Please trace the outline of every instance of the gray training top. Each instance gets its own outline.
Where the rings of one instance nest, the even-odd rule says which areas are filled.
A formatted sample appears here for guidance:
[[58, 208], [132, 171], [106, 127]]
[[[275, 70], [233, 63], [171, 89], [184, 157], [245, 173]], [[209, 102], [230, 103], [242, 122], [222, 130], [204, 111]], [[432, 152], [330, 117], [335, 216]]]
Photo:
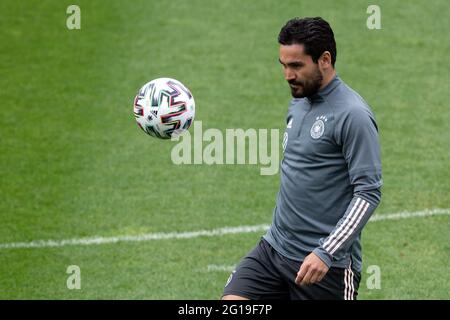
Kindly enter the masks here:
[[382, 184], [380, 153], [377, 127], [372, 111], [363, 99], [336, 75], [327, 86], [311, 97], [291, 100], [287, 116], [287, 126], [283, 140], [284, 157], [281, 164], [281, 181], [272, 224], [264, 238], [282, 255], [294, 260], [301, 261], [313, 251], [329, 266], [346, 268], [350, 266], [356, 271], [361, 272], [362, 262], [360, 238], [361, 231], [380, 201], [381, 197], [380, 188]]

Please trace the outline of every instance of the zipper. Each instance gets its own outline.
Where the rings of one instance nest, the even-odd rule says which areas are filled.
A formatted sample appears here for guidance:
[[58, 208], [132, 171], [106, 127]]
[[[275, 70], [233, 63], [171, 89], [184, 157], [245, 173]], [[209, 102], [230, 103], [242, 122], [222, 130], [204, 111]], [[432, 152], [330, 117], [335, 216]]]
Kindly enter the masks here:
[[297, 134], [297, 138], [301, 138], [301, 134], [303, 127], [303, 125], [305, 121], [305, 119], [311, 111], [312, 110], [312, 106], [310, 102], [308, 100], [309, 108], [305, 114], [300, 124], [298, 136]]

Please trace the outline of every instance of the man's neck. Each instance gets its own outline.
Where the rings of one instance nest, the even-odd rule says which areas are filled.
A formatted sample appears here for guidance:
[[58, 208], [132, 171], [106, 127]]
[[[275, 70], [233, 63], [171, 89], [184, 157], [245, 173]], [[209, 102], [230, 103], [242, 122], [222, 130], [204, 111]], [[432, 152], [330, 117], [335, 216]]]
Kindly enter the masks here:
[[331, 69], [333, 70], [327, 73], [329, 74], [324, 75], [323, 79], [322, 84], [319, 90], [320, 90], [326, 87], [331, 81], [334, 77], [335, 77], [336, 73], [335, 69]]

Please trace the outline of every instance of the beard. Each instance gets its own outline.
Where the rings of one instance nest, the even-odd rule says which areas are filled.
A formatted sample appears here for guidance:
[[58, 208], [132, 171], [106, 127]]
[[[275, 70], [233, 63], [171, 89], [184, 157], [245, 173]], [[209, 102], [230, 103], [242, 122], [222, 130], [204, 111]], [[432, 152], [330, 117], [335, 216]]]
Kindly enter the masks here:
[[322, 83], [323, 77], [318, 68], [315, 69], [310, 78], [302, 81], [298, 81], [292, 80], [288, 82], [290, 86], [292, 96], [295, 98], [302, 98], [311, 96], [317, 93]]

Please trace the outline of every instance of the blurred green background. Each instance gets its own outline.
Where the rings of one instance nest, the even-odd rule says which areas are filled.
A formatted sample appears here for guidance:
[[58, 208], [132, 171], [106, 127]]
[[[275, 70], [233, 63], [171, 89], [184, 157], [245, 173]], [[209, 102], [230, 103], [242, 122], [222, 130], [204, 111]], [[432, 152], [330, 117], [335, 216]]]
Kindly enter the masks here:
[[[24, 1], [2, 0], [0, 4], [0, 244], [50, 239], [57, 240], [95, 236], [139, 235], [143, 233], [188, 231], [245, 225], [270, 224], [280, 176], [261, 176], [259, 165], [173, 165], [169, 155], [176, 142], [159, 140], [147, 136], [136, 126], [132, 111], [133, 98], [139, 88], [152, 79], [165, 76], [181, 80], [192, 92], [196, 101], [196, 120], [201, 120], [204, 128], [262, 128], [283, 130], [290, 93], [278, 61], [277, 35], [282, 25], [293, 16], [321, 16], [331, 23], [337, 42], [337, 71], [343, 80], [362, 95], [374, 110], [380, 130], [384, 182], [382, 202], [376, 215], [436, 208], [450, 209], [449, 122], [449, 6], [448, 1], [380, 1], [382, 30], [369, 30], [366, 25], [368, 1], [271, 1], [267, 0], [195, 1], [76, 1], [81, 10], [81, 30], [67, 30], [66, 25], [68, 1]], [[234, 265], [258, 242], [262, 232], [190, 239], [50, 248], [0, 249], [0, 299], [218, 299], [229, 275], [228, 271], [208, 271], [208, 265]], [[370, 265], [378, 265], [382, 273], [382, 289], [370, 290], [366, 285], [367, 273], [363, 271], [359, 299], [450, 299], [449, 236], [450, 216], [442, 215], [433, 217], [382, 221], [369, 224], [363, 233], [364, 271]], [[67, 290], [67, 265], [81, 266], [82, 290]]]

